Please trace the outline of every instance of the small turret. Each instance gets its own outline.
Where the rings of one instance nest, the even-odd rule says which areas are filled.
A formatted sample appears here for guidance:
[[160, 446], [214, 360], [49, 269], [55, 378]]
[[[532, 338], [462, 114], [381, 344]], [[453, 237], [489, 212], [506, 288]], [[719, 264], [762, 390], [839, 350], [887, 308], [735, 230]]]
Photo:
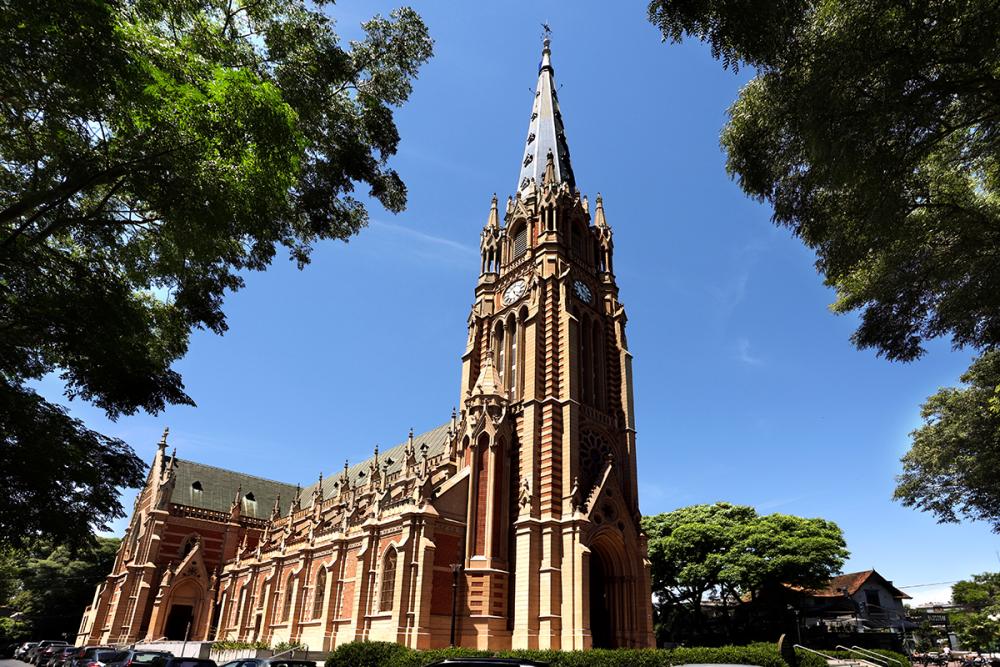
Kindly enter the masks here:
[[599, 228], [608, 228], [603, 205], [603, 200], [602, 196], [599, 192], [596, 197], [596, 207], [594, 217], [594, 225]]
[[238, 521], [238, 520], [242, 513], [242, 501], [243, 497], [242, 486], [240, 483], [236, 492], [230, 508], [230, 521]]
[[157, 455], [159, 466], [159, 473], [162, 475], [165, 469], [166, 463], [166, 453], [167, 441], [169, 433], [169, 425], [164, 430], [158, 445]]

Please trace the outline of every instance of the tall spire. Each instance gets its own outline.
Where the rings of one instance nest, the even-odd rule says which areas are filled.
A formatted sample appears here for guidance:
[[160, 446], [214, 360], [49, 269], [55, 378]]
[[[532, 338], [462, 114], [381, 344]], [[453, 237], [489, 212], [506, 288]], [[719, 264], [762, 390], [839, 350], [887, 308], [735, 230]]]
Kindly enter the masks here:
[[530, 119], [525, 151], [518, 180], [517, 192], [523, 192], [532, 181], [541, 186], [546, 171], [547, 157], [550, 152], [553, 156], [554, 172], [550, 173], [556, 183], [567, 183], [571, 189], [575, 188], [575, 181], [570, 161], [570, 156], [558, 103], [551, 57], [549, 33], [546, 29], [534, 102]]

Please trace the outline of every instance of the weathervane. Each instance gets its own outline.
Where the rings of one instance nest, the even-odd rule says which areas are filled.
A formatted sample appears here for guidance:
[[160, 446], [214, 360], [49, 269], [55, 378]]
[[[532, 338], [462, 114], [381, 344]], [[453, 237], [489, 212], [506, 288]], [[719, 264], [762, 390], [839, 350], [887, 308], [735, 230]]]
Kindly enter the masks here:
[[547, 22], [542, 22], [543, 32], [543, 39], [548, 40], [551, 35], [551, 28]]

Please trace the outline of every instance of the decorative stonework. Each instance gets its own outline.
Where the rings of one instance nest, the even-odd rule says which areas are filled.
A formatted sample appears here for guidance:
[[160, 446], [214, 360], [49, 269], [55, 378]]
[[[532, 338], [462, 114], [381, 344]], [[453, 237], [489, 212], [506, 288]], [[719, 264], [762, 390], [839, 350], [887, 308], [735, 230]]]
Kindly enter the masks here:
[[[638, 509], [630, 360], [625, 337], [625, 318], [612, 268], [613, 237], [599, 194], [593, 212], [575, 184], [546, 40], [518, 187], [501, 214], [495, 194], [480, 239], [482, 259], [462, 362], [459, 407], [443, 425], [388, 448], [374, 447], [372, 457], [303, 488], [168, 457], [165, 431], [115, 566], [84, 616], [77, 641], [86, 644], [174, 638], [304, 643], [319, 651], [360, 639], [395, 641], [419, 648], [443, 647], [449, 642], [453, 590], [457, 590], [456, 634], [460, 645], [494, 649], [525, 648], [581, 649], [596, 645], [642, 647], [653, 645], [649, 575]], [[453, 589], [453, 567], [459, 570], [459, 586]]]

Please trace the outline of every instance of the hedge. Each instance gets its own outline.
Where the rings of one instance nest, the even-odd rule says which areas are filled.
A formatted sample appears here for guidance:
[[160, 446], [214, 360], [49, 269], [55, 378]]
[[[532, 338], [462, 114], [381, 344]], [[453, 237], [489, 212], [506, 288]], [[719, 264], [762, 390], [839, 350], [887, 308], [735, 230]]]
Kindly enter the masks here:
[[490, 651], [460, 648], [417, 651], [389, 642], [355, 642], [338, 647], [326, 662], [326, 667], [423, 667], [429, 663], [445, 658], [468, 657], [510, 657], [547, 662], [553, 667], [670, 667], [674, 665], [714, 663], [755, 665], [761, 667], [788, 667], [773, 644], [756, 644], [748, 646], [729, 646], [717, 648], [633, 649], [573, 651]]
[[[799, 667], [828, 667], [825, 659], [815, 654], [796, 649]], [[855, 660], [865, 659], [860, 654], [847, 651], [821, 649], [822, 653], [838, 659]], [[902, 667], [912, 667], [906, 655], [887, 650], [876, 649], [871, 652], [902, 662]], [[882, 664], [872, 659], [867, 659], [868, 662], [879, 667], [884, 667]], [[890, 661], [887, 667], [900, 667], [895, 663]]]

